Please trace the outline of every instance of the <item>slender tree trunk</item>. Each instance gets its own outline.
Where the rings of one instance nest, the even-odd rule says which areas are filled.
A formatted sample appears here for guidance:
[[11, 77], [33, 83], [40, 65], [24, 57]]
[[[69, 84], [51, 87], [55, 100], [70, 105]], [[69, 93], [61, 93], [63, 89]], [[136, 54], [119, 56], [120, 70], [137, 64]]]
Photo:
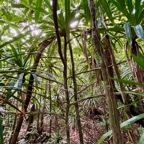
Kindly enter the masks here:
[[96, 9], [95, 4], [93, 0], [89, 0], [89, 6], [92, 19], [92, 27], [93, 25], [92, 32], [94, 44], [95, 49], [99, 55], [99, 57], [101, 64], [101, 68], [104, 82], [105, 88], [106, 99], [108, 104], [109, 111], [110, 123], [112, 131], [113, 137], [113, 144], [122, 144], [122, 138], [120, 129], [119, 114], [118, 110], [117, 109], [117, 103], [116, 98], [114, 94], [114, 89], [112, 85], [108, 70], [108, 68], [104, 54], [102, 47], [102, 44], [100, 40], [100, 34], [98, 30], [96, 18]]
[[[74, 61], [72, 48], [70, 42], [69, 44], [70, 54], [71, 58], [72, 72], [72, 78], [73, 76], [72, 80], [73, 78], [74, 92], [74, 99], [76, 103], [78, 99], [77, 89], [77, 85], [75, 73], [75, 66]], [[76, 117], [77, 123], [79, 134], [79, 136], [80, 144], [83, 144], [83, 136], [81, 122], [80, 120], [79, 107], [78, 103], [75, 104]]]
[[[115, 57], [113, 52], [110, 39], [108, 35], [106, 36], [108, 44], [108, 48], [110, 52], [113, 66], [116, 74], [119, 80], [120, 78], [121, 80], [120, 73], [118, 67], [116, 63]], [[122, 83], [119, 83], [121, 93], [122, 99], [124, 104], [129, 104], [130, 102], [130, 97], [124, 93], [125, 89]]]
[[[28, 118], [28, 123], [27, 130], [25, 131], [29, 131], [34, 120], [34, 115], [32, 114], [30, 114]], [[35, 104], [33, 104], [31, 108], [31, 112], [34, 112], [35, 110]], [[29, 139], [30, 133], [27, 135], [27, 139]]]
[[[28, 122], [27, 131], [29, 131], [31, 127], [31, 123], [32, 124], [34, 119], [34, 115], [32, 114], [30, 114], [28, 118]], [[31, 108], [31, 112], [34, 112], [35, 110], [35, 104], [33, 104]]]
[[61, 60], [63, 64], [63, 68], [64, 66], [63, 70], [64, 86], [66, 101], [66, 115], [65, 119], [66, 125], [66, 130], [67, 140], [67, 144], [70, 144], [70, 137], [69, 122], [69, 107], [70, 103], [69, 96], [68, 88], [67, 79], [67, 49], [66, 36], [64, 36], [64, 56], [62, 52], [61, 41], [59, 30], [57, 16], [57, 0], [53, 0], [53, 15], [55, 30], [57, 39], [58, 47], [58, 52], [60, 56]]
[[[49, 85], [48, 87], [46, 83], [46, 91], [48, 88], [49, 95], [50, 104], [49, 102], [49, 108], [50, 114], [52, 110], [52, 104], [51, 91], [51, 81], [49, 81]], [[51, 137], [52, 129], [52, 123], [51, 114], [50, 115], [49, 128], [49, 133]]]
[[67, 77], [67, 45], [66, 36], [64, 36], [64, 59], [65, 61], [63, 74], [64, 80], [64, 87], [65, 91], [66, 103], [66, 118], [65, 119], [66, 123], [66, 127], [67, 139], [67, 144], [70, 144], [70, 137], [69, 122], [69, 109], [70, 105], [69, 94], [68, 90]]

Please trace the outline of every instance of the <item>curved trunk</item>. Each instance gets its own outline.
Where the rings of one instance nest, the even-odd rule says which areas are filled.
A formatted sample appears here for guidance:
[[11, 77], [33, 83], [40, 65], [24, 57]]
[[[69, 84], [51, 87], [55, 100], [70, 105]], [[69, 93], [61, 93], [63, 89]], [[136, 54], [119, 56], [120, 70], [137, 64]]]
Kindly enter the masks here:
[[[26, 112], [31, 99], [33, 88], [34, 81], [34, 77], [33, 77], [32, 73], [35, 73], [38, 66], [38, 64], [40, 60], [42, 54], [45, 48], [53, 41], [54, 37], [51, 38], [44, 41], [40, 44], [40, 48], [37, 54], [32, 68], [30, 77], [29, 82], [27, 89], [27, 93], [25, 102], [24, 103], [24, 112]], [[17, 140], [19, 134], [23, 121], [23, 115], [20, 115], [16, 128], [13, 135], [12, 134], [11, 139], [9, 143], [10, 144], [15, 144]]]

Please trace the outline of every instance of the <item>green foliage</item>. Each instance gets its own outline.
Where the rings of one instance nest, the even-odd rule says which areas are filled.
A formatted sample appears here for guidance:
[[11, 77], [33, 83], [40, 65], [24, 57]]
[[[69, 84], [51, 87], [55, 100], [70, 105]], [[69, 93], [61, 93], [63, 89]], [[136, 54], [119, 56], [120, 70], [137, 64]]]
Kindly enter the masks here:
[[19, 40], [20, 39], [21, 39], [27, 35], [28, 33], [24, 34], [21, 34], [15, 37], [13, 37], [13, 39], [4, 43], [1, 45], [0, 44], [0, 48], [4, 48], [3, 47], [13, 43], [14, 42]]
[[44, 0], [37, 0], [36, 3], [36, 8], [35, 17], [35, 21], [38, 22], [40, 13], [41, 12], [41, 8], [42, 2]]
[[[121, 127], [122, 128], [123, 128], [139, 120], [144, 118], [144, 114], [139, 114], [141, 115], [135, 116], [127, 120], [120, 125]], [[106, 138], [112, 134], [112, 131], [111, 130], [109, 131], [102, 136], [96, 143], [97, 144], [101, 144]]]
[[133, 54], [132, 55], [133, 58], [136, 63], [143, 69], [144, 69], [144, 55], [140, 53], [139, 56], [140, 57], [138, 57]]
[[143, 144], [144, 140], [144, 133], [143, 133], [140, 138], [138, 142], [138, 144]]
[[[24, 99], [20, 98], [27, 95], [27, 89], [29, 86], [29, 76], [32, 75], [34, 79], [34, 84], [30, 103], [38, 104], [39, 111], [43, 107], [49, 107], [51, 101], [52, 105], [51, 112], [63, 118], [65, 117], [66, 101], [64, 94], [65, 90], [63, 87], [64, 83], [63, 74], [63, 66], [60, 59], [57, 48], [57, 42], [53, 19], [52, 0], [24, 0], [18, 1], [2, 0], [0, 3], [0, 79], [0, 94], [6, 98], [4, 98], [6, 106], [12, 112], [14, 107], [17, 111], [24, 103]], [[80, 105], [94, 106], [98, 100], [94, 95], [102, 94], [104, 93], [103, 82], [100, 71], [100, 63], [97, 58], [97, 54], [93, 49], [91, 19], [90, 13], [88, 5], [88, 0], [64, 0], [66, 1], [58, 0], [58, 9], [57, 13], [58, 19], [59, 31], [61, 39], [62, 49], [62, 53], [65, 45], [64, 40], [65, 33], [67, 36], [67, 43], [71, 43], [74, 55], [76, 79], [77, 80], [78, 96]], [[114, 78], [110, 78], [117, 82], [128, 86], [143, 87], [144, 83], [140, 83], [128, 79], [132, 79], [132, 74], [129, 67], [127, 66], [127, 62], [121, 63], [122, 59], [125, 62], [126, 58], [123, 48], [127, 41], [129, 44], [129, 49], [134, 38], [143, 50], [144, 30], [144, 1], [142, 0], [98, 0], [96, 3], [96, 12], [99, 30], [102, 37], [102, 45], [106, 33], [108, 34], [114, 50], [114, 56], [118, 65], [119, 71], [123, 77], [122, 79]], [[67, 51], [67, 56], [68, 88], [72, 88], [68, 90], [70, 97], [70, 103], [74, 103], [73, 94], [72, 74], [69, 51]], [[144, 55], [140, 52], [138, 56], [132, 55], [133, 60], [137, 63], [140, 68], [144, 69]], [[41, 53], [40, 48], [44, 41], [48, 41], [52, 38], [54, 38], [51, 44], [48, 45], [43, 52], [39, 61], [36, 61], [36, 55]], [[122, 128], [144, 117], [143, 115], [139, 115], [128, 120], [121, 124], [121, 128]], [[85, 49], [87, 52], [87, 59], [89, 60], [90, 68], [87, 63], [82, 41], [82, 33], [85, 37], [84, 40], [86, 43]], [[62, 134], [54, 132], [51, 139], [54, 142], [62, 137], [63, 133]], [[110, 131], [101, 137], [98, 143], [100, 143], [107, 137], [111, 135], [111, 131]], [[75, 119], [75, 110], [72, 106], [70, 110], [70, 117]], [[31, 72], [35, 61], [38, 67], [36, 72]], [[144, 95], [139, 92], [135, 93], [132, 91], [128, 94], [142, 96]], [[0, 140], [2, 140], [2, 123], [0, 120]], [[141, 144], [144, 136], [142, 135], [138, 143]], [[89, 99], [89, 97], [93, 97], [96, 99]], [[128, 56], [131, 55], [129, 51]], [[80, 100], [84, 101], [82, 104]]]
[[134, 28], [136, 35], [140, 38], [144, 39], [144, 31], [141, 25], [139, 24], [140, 25], [136, 25]]
[[132, 44], [132, 36], [130, 23], [128, 22], [129, 23], [125, 23], [124, 26], [125, 31], [127, 39], [130, 45]]
[[114, 20], [111, 9], [110, 10], [109, 3], [108, 4], [107, 0], [102, 0], [101, 3], [102, 7], [106, 13], [112, 23], [114, 22]]
[[84, 11], [85, 12], [84, 15], [87, 22], [87, 24], [90, 20], [90, 13], [88, 5], [88, 0], [83, 0], [82, 3]]
[[131, 80], [127, 80], [123, 79], [111, 78], [114, 80], [121, 83], [132, 85], [144, 86], [144, 84], [139, 83]]

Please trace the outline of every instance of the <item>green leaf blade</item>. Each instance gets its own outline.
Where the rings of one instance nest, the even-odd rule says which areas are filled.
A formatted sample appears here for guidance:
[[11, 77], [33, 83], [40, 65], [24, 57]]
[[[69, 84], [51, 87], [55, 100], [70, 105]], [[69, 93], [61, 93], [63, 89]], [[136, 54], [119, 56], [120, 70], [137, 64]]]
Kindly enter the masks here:
[[136, 25], [134, 28], [136, 35], [140, 38], [144, 39], [144, 31], [141, 25], [139, 24], [140, 25]]
[[87, 22], [90, 20], [90, 13], [88, 5], [88, 1], [87, 0], [83, 0], [83, 6], [84, 10], [85, 18]]
[[129, 22], [128, 22], [124, 24], [124, 28], [128, 42], [130, 45], [132, 44], [132, 40], [131, 27]]
[[113, 24], [114, 19], [113, 18], [112, 13], [108, 4], [106, 0], [102, 0], [101, 4], [108, 17], [111, 21]]
[[35, 21], [38, 22], [41, 10], [42, 0], [37, 0], [36, 3], [36, 8], [35, 17]]
[[[144, 118], [144, 114], [140, 114], [140, 115], [135, 116], [127, 120], [120, 125], [121, 128], [123, 128], [139, 120]], [[102, 143], [106, 138], [112, 134], [112, 131], [111, 130], [109, 131], [103, 135], [102, 136], [96, 143], [97, 144], [102, 144]], [[141, 142], [140, 144], [142, 144]]]
[[144, 69], [144, 59], [140, 56], [141, 57], [136, 57], [133, 53], [132, 56], [135, 62], [143, 69]]

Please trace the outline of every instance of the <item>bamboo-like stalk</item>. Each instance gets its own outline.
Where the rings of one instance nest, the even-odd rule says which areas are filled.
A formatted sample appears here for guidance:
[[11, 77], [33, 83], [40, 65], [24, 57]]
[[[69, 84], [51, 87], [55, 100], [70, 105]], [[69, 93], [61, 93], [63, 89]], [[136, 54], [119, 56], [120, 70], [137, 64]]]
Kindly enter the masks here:
[[102, 44], [100, 40], [100, 34], [98, 30], [96, 16], [96, 8], [95, 4], [93, 0], [89, 0], [89, 7], [92, 19], [92, 24], [93, 28], [92, 32], [94, 44], [95, 49], [97, 52], [98, 53], [101, 65], [101, 69], [104, 83], [105, 87], [105, 90], [106, 98], [109, 110], [110, 123], [113, 134], [113, 144], [123, 144], [122, 139], [120, 127], [119, 116], [117, 107], [117, 103], [116, 98], [114, 94], [114, 89], [112, 85], [110, 77], [108, 71], [108, 67], [106, 63], [106, 61], [102, 47]]
[[[50, 99], [49, 106], [49, 110], [50, 114], [52, 110], [52, 104], [51, 91], [51, 81], [49, 81], [49, 85], [48, 87], [46, 82], [46, 93], [48, 89], [49, 97], [49, 101]], [[50, 115], [49, 126], [49, 133], [51, 137], [52, 129], [52, 124], [51, 113]]]
[[70, 137], [69, 122], [69, 106], [70, 102], [69, 97], [68, 87], [67, 80], [67, 43], [65, 34], [64, 36], [64, 53], [62, 53], [61, 39], [60, 36], [58, 24], [57, 15], [57, 0], [53, 0], [53, 17], [55, 29], [57, 39], [58, 47], [58, 52], [60, 57], [63, 64], [63, 71], [64, 87], [65, 91], [66, 103], [66, 114], [65, 119], [66, 127], [67, 143], [68, 144], [70, 144]]
[[[34, 115], [32, 115], [30, 114], [28, 118], [28, 123], [27, 130], [25, 131], [29, 131], [34, 120]], [[35, 104], [33, 104], [30, 111], [33, 112], [35, 111]], [[30, 135], [29, 133], [27, 136], [27, 139], [29, 139]]]
[[66, 100], [66, 120], [65, 118], [66, 124], [67, 138], [67, 144], [70, 144], [70, 137], [69, 122], [69, 115], [70, 103], [69, 96], [68, 87], [67, 80], [68, 82], [67, 69], [67, 45], [66, 36], [64, 36], [64, 61], [65, 61], [63, 73], [64, 83], [65, 94]]
[[[111, 56], [114, 69], [116, 74], [119, 79], [121, 79], [120, 74], [118, 67], [116, 63], [115, 57], [113, 52], [110, 40], [108, 34], [107, 37], [106, 37], [108, 41], [108, 45], [110, 52]], [[122, 95], [122, 99], [124, 104], [128, 104], [130, 101], [130, 100], [129, 96], [124, 93], [125, 89], [122, 83], [119, 83], [120, 87], [121, 95]]]
[[[69, 42], [69, 47], [71, 59], [71, 63], [72, 67], [71, 65], [72, 69], [72, 77], [74, 89], [74, 98], [75, 102], [78, 100], [77, 88], [77, 84], [75, 72], [75, 66], [74, 61], [72, 48], [70, 43]], [[79, 133], [79, 137], [80, 143], [81, 144], [85, 143], [83, 141], [83, 135], [82, 128], [81, 124], [79, 111], [79, 107], [78, 103], [75, 103], [76, 119]]]

